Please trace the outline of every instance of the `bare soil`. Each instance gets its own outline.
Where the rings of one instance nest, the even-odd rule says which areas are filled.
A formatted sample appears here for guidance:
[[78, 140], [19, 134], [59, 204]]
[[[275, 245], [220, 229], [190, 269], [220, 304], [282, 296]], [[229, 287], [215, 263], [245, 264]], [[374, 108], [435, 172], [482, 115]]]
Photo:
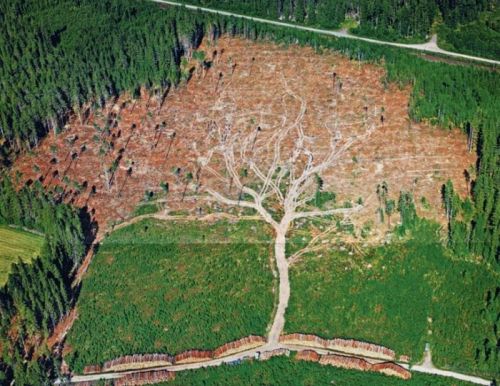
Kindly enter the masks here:
[[[220, 186], [213, 174], [204, 172], [200, 159], [211, 148], [210, 134], [215, 128], [230, 126], [244, 132], [261, 127], [256, 143], [272, 143], [275, 129], [294, 122], [300, 125], [314, 151], [314, 157], [322, 158], [329, 149], [327, 134], [333, 130], [339, 131], [344, 139], [363, 134], [368, 123], [377, 124], [376, 130], [365, 140], [357, 142], [339, 161], [322, 176], [326, 189], [337, 193], [337, 202], [354, 201], [361, 197], [366, 207], [353, 218], [355, 225], [377, 220], [377, 184], [387, 180], [390, 198], [397, 199], [400, 189], [413, 192], [418, 202], [422, 196], [429, 202], [430, 210], [418, 205], [419, 214], [444, 222], [441, 206], [440, 189], [447, 179], [452, 179], [459, 194], [465, 197], [469, 188], [463, 172], [476, 162], [475, 155], [466, 151], [466, 137], [457, 130], [449, 131], [410, 121], [408, 117], [409, 89], [383, 85], [384, 69], [375, 65], [358, 63], [332, 53], [318, 54], [309, 48], [294, 46], [284, 47], [269, 43], [257, 43], [237, 38], [223, 38], [216, 43], [205, 41], [201, 48], [205, 52], [211, 67], [203, 71], [194, 60], [188, 66], [195, 68], [190, 81], [169, 92], [163, 104], [160, 97], [148, 95], [145, 90], [137, 100], [126, 94], [107, 104], [103, 110], [93, 110], [81, 119], [76, 113], [62, 134], [48, 136], [32, 153], [18, 157], [12, 172], [21, 171], [24, 181], [40, 179], [48, 189], [57, 189], [64, 200], [80, 207], [87, 206], [102, 231], [115, 222], [125, 220], [149, 190], [161, 194], [160, 183], [165, 182], [170, 185], [164, 206], [173, 211], [186, 211], [194, 215], [201, 206], [204, 213], [214, 209], [201, 200], [205, 186], [215, 186], [233, 199], [239, 195], [236, 188]], [[268, 164], [273, 152], [259, 151], [255, 157], [256, 164]], [[213, 158], [211, 167], [222, 173], [221, 159]], [[289, 139], [291, 149], [295, 137]]]

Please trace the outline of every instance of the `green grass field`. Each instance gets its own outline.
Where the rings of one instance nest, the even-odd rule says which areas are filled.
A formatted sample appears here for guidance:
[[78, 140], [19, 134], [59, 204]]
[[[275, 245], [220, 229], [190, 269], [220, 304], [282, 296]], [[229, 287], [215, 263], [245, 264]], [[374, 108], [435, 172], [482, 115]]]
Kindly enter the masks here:
[[478, 364], [476, 357], [487, 334], [494, 334], [492, 322], [489, 326], [487, 318], [481, 318], [486, 292], [498, 278], [479, 264], [454, 259], [440, 242], [437, 226], [422, 221], [410, 239], [366, 251], [366, 255], [349, 255], [347, 251], [331, 250], [320, 255], [304, 256], [301, 262], [291, 268], [291, 295], [285, 326], [286, 332], [312, 333], [325, 337], [338, 337], [353, 338], [388, 346], [400, 354], [410, 355], [413, 362], [421, 360], [426, 342], [431, 344], [434, 363], [439, 366], [482, 375], [494, 375], [494, 358], [490, 353], [490, 365]]
[[6, 226], [0, 226], [0, 286], [4, 285], [8, 277], [12, 264], [18, 261], [18, 257], [25, 261], [29, 261], [39, 253], [43, 244], [44, 240], [43, 236]]
[[212, 349], [222, 344], [251, 334], [264, 335], [272, 315], [274, 296], [272, 292], [273, 278], [271, 269], [272, 233], [263, 223], [245, 221], [233, 224], [223, 221], [212, 224], [197, 222], [164, 222], [152, 219], [147, 219], [114, 232], [105, 240], [96, 256], [84, 281], [78, 305], [78, 318], [68, 336], [67, 343], [72, 350], [66, 358], [73, 370], [80, 373], [85, 365], [100, 363], [125, 354], [144, 353], [176, 353], [189, 349]]
[[137, 206], [134, 210], [132, 216], [134, 217], [143, 215], [156, 213], [159, 211], [158, 204], [156, 203], [145, 203]]
[[340, 369], [330, 366], [323, 366], [316, 363], [298, 361], [288, 358], [273, 358], [265, 362], [249, 361], [236, 366], [223, 366], [197, 370], [178, 372], [175, 380], [161, 384], [162, 386], [215, 385], [235, 386], [246, 385], [269, 385], [276, 386], [281, 385], [286, 386], [293, 385], [316, 386], [324, 385], [349, 386], [369, 385], [374, 386], [426, 386], [430, 385], [437, 386], [465, 386], [471, 384], [453, 379], [414, 373], [409, 381], [374, 373]]

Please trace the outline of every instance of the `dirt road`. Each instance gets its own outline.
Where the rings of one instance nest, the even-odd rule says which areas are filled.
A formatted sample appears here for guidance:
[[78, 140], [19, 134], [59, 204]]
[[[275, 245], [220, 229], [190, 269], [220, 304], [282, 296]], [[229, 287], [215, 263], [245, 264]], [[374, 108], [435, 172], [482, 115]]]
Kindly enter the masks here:
[[[70, 379], [72, 383], [95, 381], [103, 379], [107, 380], [120, 378], [128, 374], [154, 370], [166, 370], [175, 372], [189, 370], [199, 369], [207, 367], [213, 367], [218, 366], [247, 358], [254, 357], [256, 353], [270, 351], [280, 348], [288, 349], [291, 351], [300, 351], [305, 349], [315, 351], [321, 355], [333, 353], [327, 350], [308, 347], [304, 347], [293, 345], [284, 345], [267, 343], [266, 345], [232, 355], [227, 357], [201, 362], [187, 364], [166, 366], [139, 370], [115, 372], [103, 373], [87, 375], [75, 376]], [[408, 366], [407, 364], [399, 363], [397, 364], [412, 371], [454, 378], [480, 385], [490, 385], [491, 381], [477, 377], [454, 372], [441, 370], [434, 368], [429, 368], [425, 365], [419, 366]], [[357, 356], [371, 363], [381, 362], [379, 361], [372, 358]], [[63, 384], [59, 379], [55, 384]]]
[[429, 42], [420, 44], [408, 44], [384, 41], [353, 35], [344, 30], [337, 31], [331, 30], [327, 30], [309, 27], [283, 22], [264, 19], [256, 17], [252, 17], [239, 14], [202, 7], [179, 3], [173, 1], [163, 0], [149, 0], [157, 3], [166, 4], [174, 6], [182, 6], [194, 10], [200, 10], [204, 12], [215, 13], [226, 16], [230, 16], [254, 21], [269, 24], [311, 32], [343, 38], [358, 40], [380, 45], [384, 45], [425, 52], [435, 53], [452, 57], [476, 61], [486, 63], [499, 65], [500, 61], [443, 50], [437, 46], [437, 40], [435, 34]]

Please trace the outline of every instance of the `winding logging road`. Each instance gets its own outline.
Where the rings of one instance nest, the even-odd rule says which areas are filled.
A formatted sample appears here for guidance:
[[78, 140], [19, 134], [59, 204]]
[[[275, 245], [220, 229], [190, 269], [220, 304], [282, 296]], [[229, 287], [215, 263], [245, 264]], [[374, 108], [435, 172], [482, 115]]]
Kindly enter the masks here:
[[420, 44], [408, 44], [385, 41], [353, 35], [344, 30], [326, 30], [283, 22], [248, 16], [240, 14], [187, 4], [179, 3], [174, 1], [164, 0], [149, 0], [157, 3], [175, 6], [181, 6], [191, 10], [199, 10], [205, 12], [212, 13], [244, 19], [262, 23], [268, 24], [300, 30], [342, 38], [358, 40], [380, 45], [390, 46], [424, 52], [434, 53], [456, 58], [476, 61], [491, 64], [500, 65], [500, 61], [486, 58], [463, 54], [455, 52], [443, 50], [437, 46], [437, 39], [435, 34], [429, 42]]

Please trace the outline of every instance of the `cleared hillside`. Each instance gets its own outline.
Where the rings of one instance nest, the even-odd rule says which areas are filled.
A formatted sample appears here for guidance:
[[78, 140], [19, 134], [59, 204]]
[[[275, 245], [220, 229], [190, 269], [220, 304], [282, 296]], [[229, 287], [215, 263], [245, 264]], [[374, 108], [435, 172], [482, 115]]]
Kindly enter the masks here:
[[[328, 150], [326, 137], [334, 130], [338, 132], [343, 141], [354, 139], [370, 126], [377, 126], [368, 140], [358, 142], [348, 150], [332, 169], [325, 171], [323, 190], [335, 193], [338, 203], [362, 199], [365, 209], [353, 220], [360, 227], [368, 221], [377, 222], [377, 185], [385, 181], [389, 186], [389, 196], [396, 199], [400, 190], [412, 191], [417, 201], [425, 197], [426, 205], [417, 207], [420, 214], [444, 222], [441, 207], [441, 186], [450, 178], [463, 198], [470, 190], [468, 171], [476, 159], [474, 153], [467, 153], [465, 136], [457, 131], [447, 131], [408, 119], [409, 91], [384, 82], [384, 70], [377, 65], [356, 63], [338, 55], [315, 53], [312, 49], [294, 46], [286, 47], [231, 38], [219, 39], [216, 46], [208, 42], [199, 49], [205, 53], [205, 68], [195, 59], [183, 65], [184, 75], [193, 77], [185, 86], [171, 90], [165, 98], [160, 94], [144, 94], [136, 99], [126, 95], [109, 102], [105, 110], [89, 111], [88, 116], [74, 117], [62, 134], [48, 136], [34, 151], [19, 158], [12, 171], [22, 171], [24, 179], [39, 180], [67, 201], [79, 206], [87, 205], [95, 216], [102, 230], [112, 222], [126, 218], [143, 198], [154, 199], [156, 193], [162, 193], [161, 183], [168, 184], [169, 190], [166, 206], [172, 210], [195, 210], [201, 206], [205, 212], [214, 210], [200, 198], [205, 188], [218, 185], [217, 179], [201, 167], [199, 161], [214, 144], [210, 140], [211, 130], [228, 126], [245, 134], [260, 127], [258, 143], [273, 142], [273, 132], [295, 122], [301, 127], [314, 149], [315, 157], [323, 157]], [[264, 165], [270, 160], [271, 152], [261, 152], [255, 160]], [[237, 198], [239, 191], [229, 185], [228, 195]], [[288, 147], [297, 139], [290, 134]]]

